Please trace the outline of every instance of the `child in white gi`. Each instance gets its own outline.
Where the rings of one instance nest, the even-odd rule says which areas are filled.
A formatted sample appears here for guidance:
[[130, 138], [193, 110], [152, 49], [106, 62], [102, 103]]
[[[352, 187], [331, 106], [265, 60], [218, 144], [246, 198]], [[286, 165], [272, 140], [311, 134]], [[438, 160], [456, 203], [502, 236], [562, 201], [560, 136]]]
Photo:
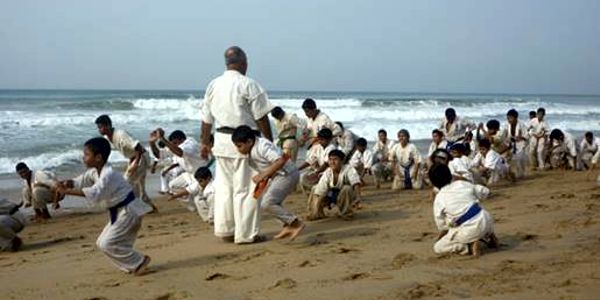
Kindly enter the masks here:
[[300, 175], [298, 169], [287, 155], [286, 155], [269, 140], [256, 136], [256, 132], [249, 127], [244, 125], [236, 128], [231, 138], [237, 149], [242, 155], [248, 155], [249, 164], [257, 173], [252, 179], [257, 186], [254, 194], [255, 200], [261, 202], [262, 209], [274, 216], [283, 223], [283, 228], [281, 232], [275, 235], [274, 239], [281, 239], [290, 236], [290, 240], [294, 240], [305, 227], [304, 223], [295, 215], [284, 208], [282, 204], [286, 197], [293, 192], [299, 180]]
[[71, 180], [60, 182], [58, 186], [58, 191], [63, 194], [85, 197], [90, 204], [106, 208], [109, 213], [109, 221], [98, 238], [96, 243], [99, 249], [112, 260], [115, 265], [123, 271], [137, 275], [144, 274], [151, 257], [142, 254], [133, 249], [134, 244], [144, 215], [152, 211], [152, 207], [134, 195], [132, 186], [127, 182], [121, 174], [113, 170], [111, 166], [107, 161], [111, 151], [110, 143], [105, 138], [92, 138], [84, 143], [83, 160], [88, 169], [81, 175]]
[[297, 158], [299, 144], [298, 135], [298, 131], [301, 130], [300, 136], [302, 140], [307, 140], [309, 133], [305, 123], [295, 114], [285, 112], [280, 106], [272, 108], [271, 115], [274, 119], [274, 124], [278, 135], [276, 145], [281, 148], [285, 153], [289, 155], [291, 160], [295, 163]]
[[547, 137], [550, 132], [549, 124], [545, 120], [545, 113], [546, 113], [544, 108], [538, 108], [536, 118], [530, 120], [529, 129], [529, 134], [530, 138], [529, 143], [529, 156], [530, 166], [533, 170], [537, 164], [538, 170], [544, 170], [546, 166], [545, 167], [545, 162], [546, 154], [545, 149]]
[[356, 148], [352, 155], [350, 159], [349, 164], [356, 169], [362, 179], [367, 173], [372, 173], [373, 159], [373, 155], [371, 151], [367, 149], [367, 141], [363, 138], [359, 138], [356, 143]]
[[489, 186], [496, 184], [502, 179], [507, 177], [508, 173], [508, 167], [501, 156], [491, 148], [491, 142], [487, 139], [483, 139], [479, 141], [479, 152], [472, 161], [470, 167], [474, 175], [475, 183], [481, 184], [485, 184]]
[[600, 151], [600, 138], [596, 137], [595, 139], [592, 132], [586, 132], [583, 139], [580, 144], [580, 162], [581, 168], [585, 170], [590, 169], [593, 164], [598, 162], [596, 157], [596, 162], [594, 159]]
[[153, 174], [156, 172], [157, 165], [160, 163], [162, 167], [160, 175], [160, 188], [159, 193], [164, 195], [165, 194], [171, 194], [169, 187], [170, 182], [185, 171], [179, 166], [179, 164], [173, 161], [173, 154], [167, 149], [165, 144], [162, 141], [158, 141], [157, 145], [160, 155], [157, 159], [156, 157], [150, 172]]
[[520, 178], [524, 177], [527, 167], [526, 167], [528, 159], [528, 140], [529, 138], [527, 126], [518, 119], [519, 115], [515, 109], [512, 109], [507, 112], [507, 123], [505, 123], [504, 129], [510, 142], [510, 155], [505, 156], [510, 160], [508, 160], [510, 167], [515, 174], [516, 178]]
[[396, 142], [387, 138], [387, 131], [381, 128], [378, 132], [378, 138], [372, 149], [374, 157], [373, 167], [372, 167], [375, 178], [376, 188], [380, 188], [381, 183], [391, 176], [392, 171], [392, 167], [389, 159], [390, 149], [394, 146]]
[[361, 202], [361, 198], [360, 177], [354, 168], [347, 164], [344, 164], [345, 154], [340, 150], [334, 150], [329, 153], [329, 167], [322, 175], [317, 185], [314, 186], [308, 199], [308, 220], [316, 220], [326, 217], [324, 208], [334, 205], [338, 208], [338, 214], [341, 218], [348, 219], [353, 216], [353, 207], [357, 205]]
[[194, 176], [197, 184], [193, 185], [193, 190], [198, 192], [194, 198], [194, 202], [196, 206], [196, 210], [200, 217], [206, 222], [212, 225], [214, 218], [214, 195], [213, 178], [212, 173], [208, 167], [201, 167], [195, 172]]
[[448, 143], [445, 139], [444, 137], [444, 133], [440, 130], [435, 128], [432, 132], [432, 142], [430, 145], [427, 156], [430, 157], [436, 149], [446, 149], [448, 145]]
[[551, 148], [549, 149], [550, 157], [550, 161], [552, 168], [556, 169], [560, 168], [569, 169], [576, 171], [577, 152], [576, 144], [575, 140], [572, 135], [566, 132], [559, 129], [555, 129], [550, 133], [549, 140], [549, 144]]
[[34, 219], [35, 221], [48, 219], [52, 218], [47, 208], [47, 204], [52, 203], [55, 210], [59, 207], [58, 202], [63, 199], [57, 199], [56, 186], [57, 181], [54, 172], [38, 170], [32, 171], [25, 163], [21, 162], [16, 165], [16, 172], [23, 181], [22, 200], [26, 208], [27, 207], [32, 206], [35, 214]]
[[465, 180], [472, 183], [474, 182], [473, 174], [470, 170], [471, 160], [465, 154], [466, 150], [466, 146], [461, 143], [454, 143], [450, 148], [450, 152], [452, 159], [448, 164], [448, 166], [454, 179], [457, 180]]
[[358, 138], [352, 131], [344, 127], [343, 123], [339, 122], [334, 123], [339, 127], [341, 131], [340, 135], [336, 137], [336, 142], [339, 149], [345, 153], [347, 157], [351, 154], [355, 147], [355, 143]]
[[478, 257], [481, 253], [481, 239], [491, 248], [497, 248], [498, 242], [494, 234], [494, 221], [490, 214], [480, 206], [479, 200], [486, 198], [490, 190], [480, 185], [476, 185], [464, 180], [452, 180], [452, 176], [449, 168], [442, 164], [435, 164], [429, 171], [429, 177], [433, 185], [439, 189], [434, 201], [433, 210], [435, 223], [440, 233], [437, 241], [434, 245], [433, 250], [436, 254], [457, 253], [463, 255], [471, 254]]
[[410, 143], [410, 135], [408, 131], [403, 129], [398, 132], [398, 143], [390, 150], [390, 161], [392, 161], [392, 171], [394, 176], [394, 180], [392, 185], [392, 189], [420, 189], [422, 186], [422, 180], [419, 171], [423, 161], [420, 153], [414, 144]]
[[328, 154], [333, 150], [338, 148], [332, 143], [333, 139], [333, 135], [331, 130], [327, 128], [322, 128], [317, 135], [317, 142], [308, 150], [306, 160], [299, 168], [300, 171], [308, 169], [301, 173], [300, 181], [302, 188], [310, 190], [319, 180], [320, 174], [326, 170], [328, 166]]
[[20, 206], [4, 198], [0, 198], [0, 251], [18, 251], [22, 244], [22, 240], [16, 234], [22, 231], [26, 223], [26, 218], [19, 210]]

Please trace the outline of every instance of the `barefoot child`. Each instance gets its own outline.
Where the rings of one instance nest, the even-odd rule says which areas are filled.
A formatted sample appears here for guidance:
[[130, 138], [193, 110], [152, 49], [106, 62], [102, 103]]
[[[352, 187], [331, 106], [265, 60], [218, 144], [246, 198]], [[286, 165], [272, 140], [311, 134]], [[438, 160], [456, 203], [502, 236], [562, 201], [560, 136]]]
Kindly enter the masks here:
[[596, 137], [595, 139], [593, 133], [590, 131], [585, 133], [584, 138], [580, 144], [580, 162], [582, 170], [586, 170], [590, 169], [593, 163], [597, 163], [597, 157], [595, 162], [593, 157], [597, 156], [600, 151], [600, 138]]
[[575, 139], [572, 135], [565, 131], [558, 129], [553, 129], [550, 134], [549, 139], [549, 144], [550, 148], [549, 150], [551, 167], [555, 169], [569, 169], [576, 171], [577, 152]]
[[387, 138], [387, 133], [385, 129], [380, 129], [378, 132], [378, 138], [375, 144], [372, 149], [374, 157], [374, 163], [372, 168], [374, 174], [376, 187], [380, 188], [381, 183], [391, 176], [391, 163], [389, 160], [389, 154], [391, 149], [395, 144], [396, 142]]
[[504, 129], [510, 141], [510, 148], [511, 155], [507, 156], [509, 159], [509, 164], [511, 168], [516, 175], [516, 178], [521, 178], [525, 175], [527, 162], [528, 130], [526, 125], [518, 119], [519, 115], [515, 109], [512, 109], [507, 112], [507, 121], [505, 124]]
[[354, 168], [347, 164], [344, 164], [345, 156], [341, 150], [334, 150], [329, 153], [329, 168], [324, 172], [316, 186], [314, 186], [308, 200], [308, 220], [315, 220], [325, 218], [324, 208], [334, 205], [338, 207], [339, 216], [346, 219], [352, 217], [353, 213], [353, 207], [361, 202], [360, 189], [360, 177]]
[[440, 233], [439, 237], [433, 248], [435, 254], [457, 253], [463, 255], [471, 254], [478, 257], [481, 253], [480, 239], [484, 240], [490, 248], [496, 248], [498, 243], [494, 233], [494, 222], [490, 214], [480, 206], [479, 200], [486, 198], [489, 193], [489, 189], [463, 180], [452, 181], [452, 176], [448, 167], [442, 164], [435, 164], [429, 171], [429, 177], [433, 185], [440, 190], [434, 201], [434, 220]]
[[485, 184], [489, 186], [496, 184], [502, 179], [507, 177], [508, 171], [508, 167], [501, 156], [491, 148], [491, 142], [487, 139], [483, 139], [479, 141], [479, 152], [472, 161], [470, 167], [474, 175], [475, 183], [480, 184]]
[[284, 156], [281, 150], [268, 140], [257, 136], [255, 131], [249, 127], [244, 125], [236, 128], [232, 134], [231, 139], [240, 153], [248, 156], [250, 167], [259, 173], [252, 178], [254, 183], [258, 185], [264, 182], [268, 185], [261, 195], [255, 195], [257, 201], [261, 201], [263, 209], [277, 218], [283, 223], [283, 230], [273, 238], [278, 239], [288, 237], [292, 240], [295, 239], [304, 227], [303, 222], [295, 215], [291, 213], [282, 206], [283, 202], [288, 195], [293, 192], [299, 180], [300, 175], [297, 167], [290, 161], [288, 156]]
[[83, 152], [83, 161], [88, 169], [81, 175], [71, 180], [60, 182], [58, 186], [59, 193], [85, 197], [90, 204], [107, 208], [109, 213], [109, 221], [98, 238], [96, 243], [99, 249], [112, 260], [115, 265], [123, 271], [137, 275], [142, 275], [150, 261], [150, 257], [143, 255], [135, 250], [133, 248], [144, 215], [152, 211], [152, 207], [134, 195], [132, 186], [127, 182], [121, 174], [113, 170], [111, 166], [107, 161], [111, 151], [110, 144], [106, 139], [97, 137], [85, 142]]
[[371, 151], [367, 147], [367, 141], [363, 138], [359, 138], [356, 142], [356, 148], [351, 157], [349, 162], [352, 167], [354, 167], [359, 174], [362, 180], [366, 174], [371, 172], [371, 170], [373, 163], [373, 155]]
[[446, 149], [448, 145], [448, 143], [445, 139], [444, 137], [444, 133], [440, 130], [435, 128], [432, 132], [432, 142], [430, 145], [427, 156], [430, 157], [436, 149]]
[[208, 167], [201, 167], [195, 172], [194, 176], [197, 183], [198, 195], [194, 198], [194, 202], [196, 206], [196, 209], [200, 217], [206, 222], [212, 225], [214, 218], [214, 196], [213, 177], [211, 172]]
[[456, 143], [450, 147], [450, 153], [453, 158], [448, 164], [448, 166], [454, 179], [457, 180], [465, 180], [472, 183], [474, 182], [473, 175], [469, 168], [471, 161], [465, 154], [466, 150], [466, 146], [461, 143]]
[[392, 189], [420, 189], [422, 186], [422, 181], [419, 175], [420, 167], [423, 161], [421, 155], [415, 145], [410, 142], [410, 135], [408, 131], [403, 129], [398, 132], [398, 143], [390, 150], [390, 159], [392, 162], [392, 171], [394, 176], [394, 180], [392, 185]]
[[50, 219], [51, 217], [46, 204], [53, 203], [54, 209], [58, 208], [58, 201], [62, 200], [56, 192], [56, 185], [57, 181], [54, 173], [49, 171], [35, 170], [31, 170], [25, 163], [21, 162], [16, 165], [16, 171], [19, 177], [23, 179], [23, 185], [22, 196], [25, 207], [32, 206], [35, 214], [34, 219], [36, 221]]
[[529, 134], [530, 138], [529, 143], [529, 156], [530, 168], [533, 169], [537, 166], [538, 170], [545, 170], [545, 146], [548, 134], [550, 133], [550, 129], [549, 125], [545, 120], [545, 108], [538, 108], [536, 118], [530, 120], [529, 127]]
[[300, 182], [303, 188], [309, 190], [318, 182], [320, 174], [326, 170], [328, 166], [328, 154], [333, 150], [338, 149], [333, 143], [333, 135], [331, 130], [327, 128], [322, 128], [317, 135], [317, 142], [308, 150], [306, 160], [299, 168], [300, 171], [308, 169], [301, 173]]

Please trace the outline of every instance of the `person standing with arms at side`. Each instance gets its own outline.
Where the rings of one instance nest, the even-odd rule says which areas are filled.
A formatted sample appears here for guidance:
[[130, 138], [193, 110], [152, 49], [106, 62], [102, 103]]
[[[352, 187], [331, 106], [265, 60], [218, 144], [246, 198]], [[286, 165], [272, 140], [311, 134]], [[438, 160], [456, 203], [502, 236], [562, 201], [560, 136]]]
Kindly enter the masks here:
[[216, 128], [215, 141], [212, 152], [216, 159], [216, 166], [214, 186], [215, 190], [214, 225], [215, 235], [226, 241], [232, 241], [238, 244], [259, 242], [264, 240], [264, 236], [259, 234], [259, 212], [260, 204], [253, 197], [254, 184], [251, 179], [255, 175], [249, 165], [248, 158], [238, 152], [235, 146], [231, 141], [231, 135], [238, 126], [246, 125], [261, 132], [264, 138], [273, 141], [268, 116], [273, 107], [269, 101], [265, 90], [254, 80], [246, 76], [248, 66], [246, 54], [241, 48], [234, 46], [225, 50], [225, 59], [227, 70], [220, 76], [211, 81], [206, 89], [202, 111], [201, 155], [207, 156], [210, 151], [210, 136], [213, 126]]

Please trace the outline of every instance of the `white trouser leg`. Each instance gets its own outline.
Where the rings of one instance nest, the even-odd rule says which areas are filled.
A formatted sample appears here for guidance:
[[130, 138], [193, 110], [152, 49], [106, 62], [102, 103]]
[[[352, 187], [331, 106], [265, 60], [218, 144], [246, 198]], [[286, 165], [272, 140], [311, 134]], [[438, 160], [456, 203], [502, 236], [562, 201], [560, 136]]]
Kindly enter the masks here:
[[261, 199], [261, 204], [264, 210], [274, 216], [286, 225], [288, 225], [298, 218], [283, 207], [282, 203], [289, 194], [293, 192], [299, 180], [299, 172], [295, 171], [285, 176], [277, 175], [271, 180], [267, 189]]
[[435, 243], [433, 249], [434, 253], [439, 254], [456, 253], [464, 255], [468, 254], [468, 245], [464, 243], [457, 241], [454, 237], [456, 233], [456, 229], [451, 228], [446, 235], [439, 240]]
[[137, 234], [141, 226], [141, 217], [127, 211], [127, 208], [122, 208], [115, 223], [113, 224], [108, 223], [100, 235], [97, 240], [97, 246], [104, 254], [108, 256], [115, 265], [120, 269], [126, 272], [132, 272], [142, 263], [144, 258], [142, 254], [133, 249]]

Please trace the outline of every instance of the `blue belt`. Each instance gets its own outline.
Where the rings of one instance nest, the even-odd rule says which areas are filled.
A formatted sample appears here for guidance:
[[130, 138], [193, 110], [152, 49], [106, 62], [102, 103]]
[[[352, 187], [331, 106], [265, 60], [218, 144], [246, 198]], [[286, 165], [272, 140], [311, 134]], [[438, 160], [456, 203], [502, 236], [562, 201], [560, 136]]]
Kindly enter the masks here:
[[411, 176], [410, 169], [413, 164], [412, 160], [411, 163], [406, 166], [402, 165], [404, 176], [404, 185], [405, 189], [413, 189]]
[[114, 224], [117, 219], [118, 215], [118, 209], [126, 206], [130, 203], [136, 199], [134, 193], [130, 192], [123, 201], [114, 206], [109, 208], [110, 221], [112, 225], [113, 224]]
[[341, 189], [336, 188], [330, 188], [325, 196], [326, 204], [331, 210], [332, 205], [335, 205], [337, 202], [337, 198], [339, 194], [340, 190]]
[[478, 203], [474, 203], [466, 212], [452, 223], [450, 227], [457, 227], [469, 220], [478, 214], [482, 209], [479, 205]]

